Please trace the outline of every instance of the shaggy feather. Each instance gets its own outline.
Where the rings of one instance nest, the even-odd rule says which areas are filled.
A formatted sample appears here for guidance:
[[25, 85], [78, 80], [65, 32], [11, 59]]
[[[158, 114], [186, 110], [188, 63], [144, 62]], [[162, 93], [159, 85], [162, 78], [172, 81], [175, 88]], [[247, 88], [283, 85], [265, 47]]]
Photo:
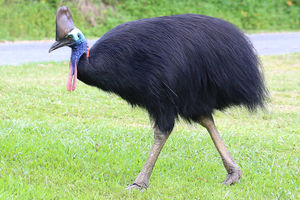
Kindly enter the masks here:
[[230, 106], [244, 106], [251, 110], [258, 106], [262, 106], [267, 94], [259, 61], [251, 44], [245, 35], [233, 25], [223, 20], [206, 16], [190, 14], [136, 20], [120, 25], [103, 35], [90, 50], [90, 57], [82, 56], [78, 65], [78, 78], [88, 84], [110, 92], [116, 93], [132, 105], [136, 105], [145, 108], [160, 130], [164, 132], [170, 132], [173, 128], [176, 119], [179, 115], [189, 121], [198, 121], [200, 116], [207, 116], [213, 113], [215, 109], [222, 110]]

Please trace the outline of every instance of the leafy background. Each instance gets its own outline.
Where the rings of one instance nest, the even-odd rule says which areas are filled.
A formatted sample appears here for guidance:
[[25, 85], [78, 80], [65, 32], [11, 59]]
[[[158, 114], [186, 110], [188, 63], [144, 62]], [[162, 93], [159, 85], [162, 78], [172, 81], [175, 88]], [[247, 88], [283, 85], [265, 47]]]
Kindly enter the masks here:
[[64, 5], [68, 6], [71, 10], [76, 26], [80, 28], [88, 38], [97, 38], [112, 28], [124, 22], [130, 21], [142, 18], [188, 13], [193, 13], [207, 15], [225, 19], [231, 22], [247, 32], [274, 31], [291, 31], [300, 29], [300, 1], [296, 0], [243, 0], [239, 1], [235, 0], [169, 0], [107, 0], [103, 1], [95, 0], [29, 0], [25, 1], [21, 0], [0, 0], [0, 40], [21, 40], [25, 39], [30, 40], [54, 38], [55, 32], [55, 14], [58, 7]]

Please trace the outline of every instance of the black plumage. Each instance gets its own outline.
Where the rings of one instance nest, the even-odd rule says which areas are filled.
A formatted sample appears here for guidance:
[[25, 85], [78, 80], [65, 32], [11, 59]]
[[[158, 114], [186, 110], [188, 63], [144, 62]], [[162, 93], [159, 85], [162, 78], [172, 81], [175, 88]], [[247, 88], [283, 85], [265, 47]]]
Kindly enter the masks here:
[[230, 23], [223, 20], [205, 16], [190, 14], [145, 19], [122, 24], [103, 35], [90, 50], [90, 58], [81, 57], [78, 67], [78, 78], [86, 83], [117, 94], [127, 101], [132, 105], [137, 105], [146, 109], [151, 117], [162, 131], [171, 131], [174, 125], [174, 120], [179, 116], [189, 121], [197, 121], [200, 116], [212, 114], [215, 109], [221, 110], [232, 105], [242, 105], [252, 110], [258, 105], [262, 106], [265, 95], [265, 89], [259, 61], [255, 54], [252, 46], [244, 34]]

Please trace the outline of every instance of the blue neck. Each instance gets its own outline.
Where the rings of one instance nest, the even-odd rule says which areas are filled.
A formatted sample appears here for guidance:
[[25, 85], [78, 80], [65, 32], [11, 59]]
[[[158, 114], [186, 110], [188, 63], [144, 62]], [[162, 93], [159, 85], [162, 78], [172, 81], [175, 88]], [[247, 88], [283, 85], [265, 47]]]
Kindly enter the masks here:
[[71, 46], [72, 50], [71, 56], [72, 70], [73, 75], [74, 75], [75, 67], [75, 63], [76, 61], [76, 66], [78, 66], [78, 63], [81, 56], [85, 53], [87, 53], [87, 42], [85, 41], [81, 41], [79, 44], [77, 43]]

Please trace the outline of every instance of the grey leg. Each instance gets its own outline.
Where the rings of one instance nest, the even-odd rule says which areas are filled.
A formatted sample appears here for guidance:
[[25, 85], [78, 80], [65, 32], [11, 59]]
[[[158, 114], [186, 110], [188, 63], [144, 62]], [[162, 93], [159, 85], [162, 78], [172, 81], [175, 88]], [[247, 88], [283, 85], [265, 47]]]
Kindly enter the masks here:
[[241, 178], [242, 174], [242, 172], [241, 171], [223, 142], [216, 127], [212, 116], [208, 116], [210, 117], [200, 117], [199, 122], [202, 126], [206, 128], [210, 135], [221, 157], [228, 174], [224, 182], [222, 183], [225, 185], [233, 184], [237, 182]]
[[170, 133], [164, 133], [160, 131], [156, 126], [154, 129], [154, 142], [153, 144], [147, 160], [143, 168], [137, 177], [133, 184], [127, 187], [126, 190], [133, 189], [131, 188], [141, 189], [148, 188], [149, 180], [155, 164], [162, 149], [167, 140]]

